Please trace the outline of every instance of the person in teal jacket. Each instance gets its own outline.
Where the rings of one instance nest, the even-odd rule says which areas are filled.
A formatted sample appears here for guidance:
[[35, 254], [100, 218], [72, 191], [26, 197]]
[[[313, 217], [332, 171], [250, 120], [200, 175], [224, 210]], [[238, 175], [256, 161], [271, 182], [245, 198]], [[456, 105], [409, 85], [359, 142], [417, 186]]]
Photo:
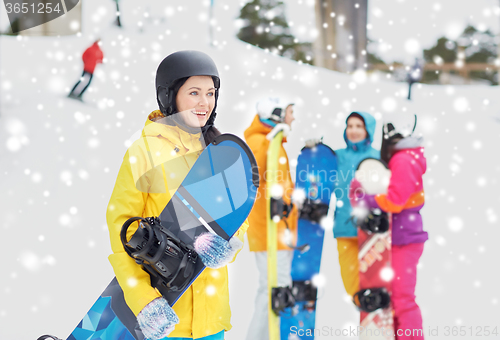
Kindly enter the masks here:
[[372, 144], [376, 126], [376, 121], [374, 117], [368, 113], [357, 111], [351, 113], [348, 117], [346, 121], [347, 126], [344, 132], [344, 137], [347, 147], [343, 149], [335, 150], [338, 162], [338, 169], [336, 180], [335, 194], [337, 199], [337, 204], [335, 212], [334, 227], [334, 236], [337, 240], [337, 244], [342, 280], [347, 293], [352, 297], [359, 289], [357, 227], [351, 217], [352, 208], [348, 196], [350, 183], [359, 164], [363, 159], [370, 158], [380, 158], [380, 151], [373, 148]]

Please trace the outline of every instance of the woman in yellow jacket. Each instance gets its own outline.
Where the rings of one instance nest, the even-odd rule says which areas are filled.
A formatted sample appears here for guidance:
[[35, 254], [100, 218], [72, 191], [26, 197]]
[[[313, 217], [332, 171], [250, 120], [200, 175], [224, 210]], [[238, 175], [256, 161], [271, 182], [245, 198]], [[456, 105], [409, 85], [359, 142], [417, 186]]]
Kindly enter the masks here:
[[[244, 234], [249, 225], [245, 222], [232, 239], [227, 244], [225, 253], [211, 258], [213, 262], [185, 292], [172, 309], [167, 302], [151, 284], [149, 275], [126, 253], [120, 240], [120, 230], [125, 220], [135, 216], [159, 216], [205, 147], [220, 133], [214, 126], [220, 80], [217, 69], [212, 59], [206, 54], [196, 51], [180, 51], [167, 56], [159, 65], [156, 77], [157, 100], [160, 110], [153, 111], [148, 117], [140, 138], [132, 144], [125, 154], [107, 210], [107, 220], [113, 254], [109, 258], [118, 281], [124, 293], [125, 301], [137, 318], [138, 323], [146, 339], [201, 339], [224, 340], [224, 331], [231, 329], [230, 320], [227, 265], [242, 247]], [[138, 228], [131, 226], [128, 231], [128, 239]]]

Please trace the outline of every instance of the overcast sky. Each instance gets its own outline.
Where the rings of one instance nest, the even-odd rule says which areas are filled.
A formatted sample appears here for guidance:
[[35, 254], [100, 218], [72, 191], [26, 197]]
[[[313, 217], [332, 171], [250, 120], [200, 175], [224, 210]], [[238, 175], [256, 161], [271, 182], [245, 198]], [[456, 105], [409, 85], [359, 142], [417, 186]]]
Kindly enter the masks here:
[[[377, 53], [387, 61], [399, 60], [404, 61], [413, 61], [415, 53], [419, 54], [425, 48], [430, 48], [440, 36], [445, 36], [453, 40], [461, 33], [468, 23], [472, 24], [479, 29], [488, 29], [497, 34], [499, 33], [500, 15], [500, 0], [478, 0], [472, 1], [438, 0], [368, 0], [369, 11], [368, 20], [369, 29], [368, 36], [373, 40], [382, 39]], [[311, 40], [311, 30], [314, 26], [314, 0], [284, 0], [288, 8], [288, 20], [292, 22], [295, 34], [304, 40]], [[355, 4], [355, 0], [351, 1]]]

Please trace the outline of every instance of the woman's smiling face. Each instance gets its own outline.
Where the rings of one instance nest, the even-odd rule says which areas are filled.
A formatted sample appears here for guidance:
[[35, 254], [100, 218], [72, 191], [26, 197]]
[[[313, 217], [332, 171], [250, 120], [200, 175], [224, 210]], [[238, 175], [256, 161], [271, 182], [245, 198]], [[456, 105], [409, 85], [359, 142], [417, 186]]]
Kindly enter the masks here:
[[213, 80], [210, 76], [190, 76], [180, 88], [176, 97], [176, 104], [180, 115], [187, 126], [192, 127], [203, 127], [211, 116], [215, 103], [215, 95], [216, 91]]
[[346, 135], [347, 139], [353, 143], [356, 143], [365, 140], [367, 137], [367, 133], [364, 122], [363, 120], [355, 116], [348, 118], [347, 122]]

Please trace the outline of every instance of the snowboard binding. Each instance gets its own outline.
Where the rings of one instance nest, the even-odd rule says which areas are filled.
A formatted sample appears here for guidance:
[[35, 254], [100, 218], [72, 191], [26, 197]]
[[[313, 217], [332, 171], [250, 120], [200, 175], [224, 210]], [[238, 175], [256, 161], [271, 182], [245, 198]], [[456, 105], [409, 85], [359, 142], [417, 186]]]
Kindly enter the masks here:
[[294, 296], [296, 301], [315, 301], [317, 298], [317, 287], [314, 286], [311, 281], [307, 280], [309, 281], [293, 281], [293, 283], [292, 292]]
[[272, 309], [276, 315], [280, 316], [286, 308], [292, 308], [296, 305], [296, 300], [292, 291], [291, 287], [285, 286], [287, 287], [278, 287], [272, 288], [272, 294], [271, 292], [272, 297], [271, 301], [272, 305]]
[[299, 218], [309, 220], [318, 224], [322, 218], [327, 215], [329, 207], [328, 205], [323, 203], [319, 200], [314, 200], [307, 199], [303, 204], [299, 214]]
[[301, 301], [305, 302], [303, 308], [308, 311], [311, 312], [315, 311], [316, 307], [317, 293], [317, 287], [314, 286], [311, 281], [307, 280], [308, 281], [293, 281], [292, 292], [297, 302]]
[[353, 299], [353, 303], [361, 310], [369, 313], [374, 311], [378, 309], [383, 309], [389, 307], [391, 301], [390, 296], [388, 292], [385, 288], [375, 288], [371, 289], [365, 289], [361, 290], [354, 294]]
[[383, 233], [389, 230], [389, 221], [388, 214], [379, 209], [373, 209], [368, 212], [370, 213], [360, 221], [358, 219], [358, 224], [361, 229], [369, 234], [376, 233]]
[[278, 217], [280, 219], [286, 218], [290, 215], [289, 214], [293, 208], [293, 204], [286, 204], [283, 200], [282, 198], [277, 199], [273, 197], [272, 196], [270, 201], [271, 207], [271, 215], [274, 219], [274, 217]]
[[[162, 226], [159, 219], [156, 217], [143, 218], [139, 217], [134, 217], [127, 220], [122, 227], [120, 235], [123, 246], [128, 255], [134, 259], [139, 264], [143, 266], [144, 270], [150, 274], [152, 286], [156, 288], [163, 294], [167, 292], [183, 290], [193, 278], [195, 271], [194, 271], [198, 256], [193, 247], [184, 243], [171, 232]], [[130, 240], [126, 241], [127, 230], [134, 221], [139, 221], [139, 227]]]
[[[281, 199], [276, 199], [271, 197], [270, 201], [271, 209], [271, 215], [273, 218], [278, 218], [281, 220], [288, 217], [290, 213], [293, 208], [293, 204], [287, 204]], [[290, 232], [288, 224], [286, 220], [282, 220], [285, 222], [287, 228], [285, 232], [286, 236], [284, 241], [287, 246], [292, 249], [297, 250], [301, 253], [307, 252], [310, 248], [309, 244], [305, 244], [301, 246], [295, 246], [290, 242], [291, 236], [291, 232]]]
[[44, 340], [48, 339], [57, 340], [63, 340], [61, 339], [51, 335], [43, 335], [38, 338], [36, 339], [39, 340]]

